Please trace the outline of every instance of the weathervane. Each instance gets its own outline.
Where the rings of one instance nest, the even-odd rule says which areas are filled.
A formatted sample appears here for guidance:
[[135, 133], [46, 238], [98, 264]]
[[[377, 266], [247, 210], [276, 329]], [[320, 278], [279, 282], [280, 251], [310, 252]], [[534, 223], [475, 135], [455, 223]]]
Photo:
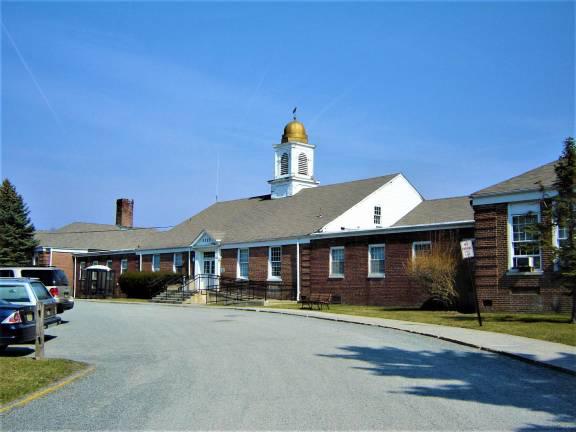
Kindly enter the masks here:
[[294, 107], [293, 112], [292, 110], [293, 118], [295, 121], [296, 119], [296, 115], [297, 107]]

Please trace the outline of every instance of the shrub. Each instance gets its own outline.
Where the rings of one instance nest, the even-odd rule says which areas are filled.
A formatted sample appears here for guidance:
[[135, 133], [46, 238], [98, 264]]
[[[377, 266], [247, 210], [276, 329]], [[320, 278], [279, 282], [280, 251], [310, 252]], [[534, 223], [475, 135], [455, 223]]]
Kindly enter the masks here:
[[169, 272], [126, 272], [121, 275], [119, 279], [119, 285], [121, 290], [130, 298], [150, 299], [151, 298], [164, 289], [167, 284], [172, 282], [181, 277], [181, 275]]
[[438, 244], [433, 246], [430, 252], [408, 260], [406, 267], [408, 275], [411, 279], [422, 287], [426, 288], [431, 297], [426, 303], [444, 304], [447, 306], [453, 306], [458, 298], [458, 292], [456, 286], [456, 279], [460, 260], [456, 247], [451, 244], [448, 245]]

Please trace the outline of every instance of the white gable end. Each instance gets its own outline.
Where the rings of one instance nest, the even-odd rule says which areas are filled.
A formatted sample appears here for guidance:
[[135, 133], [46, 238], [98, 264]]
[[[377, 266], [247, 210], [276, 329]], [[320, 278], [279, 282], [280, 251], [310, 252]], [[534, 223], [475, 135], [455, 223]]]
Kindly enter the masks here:
[[[399, 174], [387, 183], [369, 195], [360, 202], [326, 225], [322, 228], [321, 232], [336, 232], [345, 229], [372, 229], [380, 227], [388, 227], [392, 225], [417, 206], [423, 199], [417, 190], [407, 181], [403, 175]], [[374, 218], [374, 212], [376, 206], [381, 208], [380, 224], [375, 223]]]
[[201, 247], [212, 246], [217, 244], [217, 242], [211, 235], [204, 231], [204, 232], [200, 234], [197, 238], [191, 245], [193, 247]]

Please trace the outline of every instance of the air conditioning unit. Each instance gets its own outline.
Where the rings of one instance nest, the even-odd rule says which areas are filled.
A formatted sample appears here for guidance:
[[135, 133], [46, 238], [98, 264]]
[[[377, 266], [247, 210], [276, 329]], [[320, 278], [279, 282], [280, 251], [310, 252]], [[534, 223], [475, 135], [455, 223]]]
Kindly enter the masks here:
[[534, 271], [534, 258], [532, 257], [518, 257], [520, 258], [516, 258], [516, 269], [521, 272], [530, 272]]

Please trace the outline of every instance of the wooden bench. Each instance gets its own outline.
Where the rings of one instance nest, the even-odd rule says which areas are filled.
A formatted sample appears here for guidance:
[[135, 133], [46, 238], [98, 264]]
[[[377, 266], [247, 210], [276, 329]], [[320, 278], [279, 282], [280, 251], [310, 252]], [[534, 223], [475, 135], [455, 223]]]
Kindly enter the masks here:
[[321, 310], [324, 305], [329, 309], [329, 306], [332, 301], [332, 294], [326, 293], [314, 293], [307, 297], [304, 297], [297, 302], [301, 304], [301, 310], [306, 306], [311, 310], [313, 306], [317, 306], [318, 310]]

